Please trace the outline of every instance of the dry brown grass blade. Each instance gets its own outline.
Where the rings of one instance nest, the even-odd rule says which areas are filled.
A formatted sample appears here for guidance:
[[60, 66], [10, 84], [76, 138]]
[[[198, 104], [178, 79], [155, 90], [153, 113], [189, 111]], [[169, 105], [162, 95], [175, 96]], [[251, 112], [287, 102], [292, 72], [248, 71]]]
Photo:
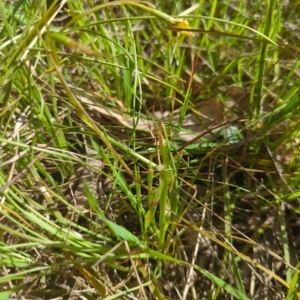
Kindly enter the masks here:
[[90, 284], [91, 286], [95, 288], [100, 295], [104, 297], [107, 295], [107, 290], [106, 286], [101, 283], [97, 278], [95, 278], [91, 272], [79, 264], [76, 263], [76, 259], [69, 253], [66, 251], [64, 251], [65, 256], [70, 260], [75, 262], [74, 264], [75, 266]]
[[[81, 95], [77, 95], [77, 97], [82, 103], [86, 105], [91, 109], [108, 119], [114, 124], [121, 126], [123, 126], [126, 128], [133, 129], [133, 124], [134, 122], [132, 117], [129, 117], [128, 120], [124, 120], [122, 113], [117, 112], [109, 108], [110, 109], [98, 106], [89, 99], [88, 98]], [[149, 131], [153, 129], [154, 129], [154, 123], [149, 120], [139, 119], [135, 126], [136, 129], [142, 131]]]

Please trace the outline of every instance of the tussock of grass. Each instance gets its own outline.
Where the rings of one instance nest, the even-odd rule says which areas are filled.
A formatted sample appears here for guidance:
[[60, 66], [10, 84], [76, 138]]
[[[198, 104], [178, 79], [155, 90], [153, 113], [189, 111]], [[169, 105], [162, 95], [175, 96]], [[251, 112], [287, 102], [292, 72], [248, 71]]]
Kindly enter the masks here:
[[0, 24], [1, 53], [0, 83], [1, 115], [0, 210], [1, 254], [0, 298], [75, 299], [298, 299], [300, 293], [298, 284], [299, 264], [299, 133], [299, 63], [296, 31], [291, 31], [298, 5], [288, 2], [284, 5], [272, 0], [262, 5], [254, 1], [201, 2], [165, 1], [144, 2], [118, 1], [107, 2], [62, 0], [27, 3], [23, 1], [0, 2], [1, 19]]

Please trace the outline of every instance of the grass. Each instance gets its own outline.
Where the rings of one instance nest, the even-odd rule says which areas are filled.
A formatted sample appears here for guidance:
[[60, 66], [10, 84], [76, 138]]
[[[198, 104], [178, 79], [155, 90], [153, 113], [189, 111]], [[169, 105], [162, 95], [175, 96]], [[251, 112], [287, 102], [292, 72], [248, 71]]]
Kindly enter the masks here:
[[154, 1], [150, 2], [126, 1], [101, 2], [93, 1], [0, 1], [0, 33], [1, 143], [0, 184], [1, 200], [0, 211], [1, 255], [0, 299], [298, 299], [300, 294], [299, 281], [299, 119], [299, 51], [295, 15], [300, 5], [288, 1], [285, 5], [273, 0], [263, 3], [252, 1]]

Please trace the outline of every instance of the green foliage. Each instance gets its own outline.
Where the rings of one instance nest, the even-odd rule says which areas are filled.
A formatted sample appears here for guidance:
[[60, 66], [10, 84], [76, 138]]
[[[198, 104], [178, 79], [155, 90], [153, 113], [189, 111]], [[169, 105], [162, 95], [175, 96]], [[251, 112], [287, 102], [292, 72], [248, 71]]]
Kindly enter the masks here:
[[76, 296], [91, 299], [226, 299], [231, 297], [238, 299], [295, 299], [299, 298], [299, 198], [299, 64], [298, 29], [294, 17], [300, 5], [291, 1], [223, 1], [103, 1], [0, 1], [0, 144], [0, 235], [2, 275], [0, 281], [0, 299], [74, 297], [71, 291], [76, 290]]

